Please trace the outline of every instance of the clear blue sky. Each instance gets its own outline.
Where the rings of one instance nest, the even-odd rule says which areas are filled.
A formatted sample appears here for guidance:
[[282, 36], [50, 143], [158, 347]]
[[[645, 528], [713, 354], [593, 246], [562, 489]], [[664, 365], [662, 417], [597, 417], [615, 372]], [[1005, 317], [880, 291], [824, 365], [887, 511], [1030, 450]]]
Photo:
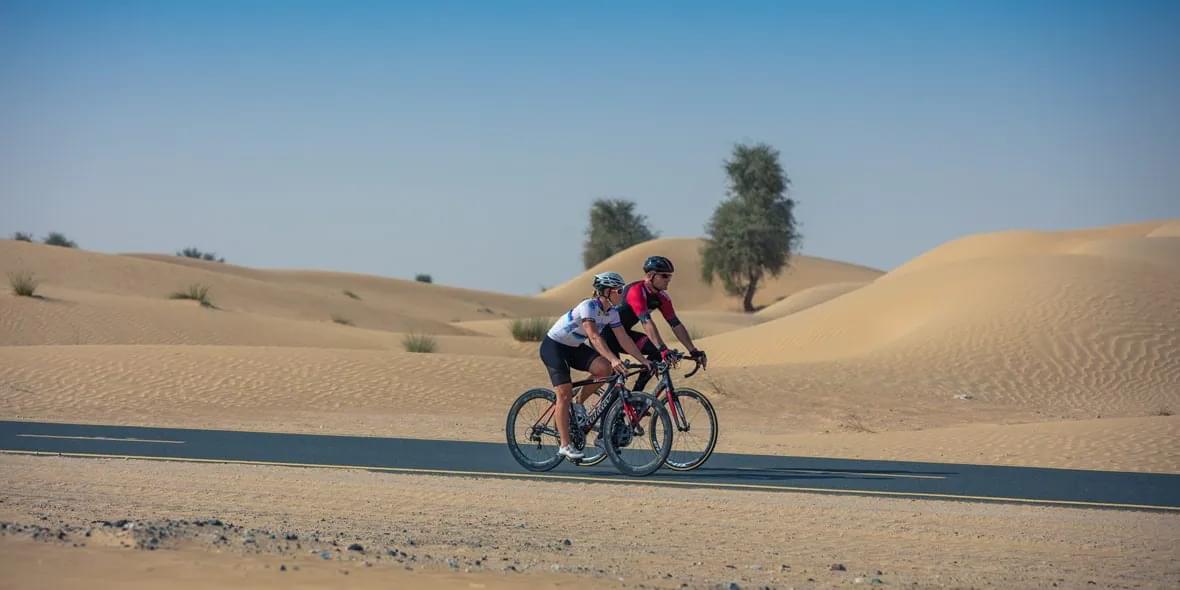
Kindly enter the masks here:
[[428, 271], [442, 284], [528, 294], [577, 274], [588, 206], [597, 197], [631, 198], [663, 236], [697, 236], [727, 188], [721, 165], [736, 142], [764, 141], [780, 149], [804, 232], [803, 253], [889, 269], [947, 240], [969, 233], [1017, 228], [1058, 229], [1180, 216], [1180, 2], [581, 2], [260, 2], [0, 1], [0, 233], [62, 231], [88, 249], [106, 252], [171, 252], [191, 244], [249, 266], [335, 269], [407, 278]]

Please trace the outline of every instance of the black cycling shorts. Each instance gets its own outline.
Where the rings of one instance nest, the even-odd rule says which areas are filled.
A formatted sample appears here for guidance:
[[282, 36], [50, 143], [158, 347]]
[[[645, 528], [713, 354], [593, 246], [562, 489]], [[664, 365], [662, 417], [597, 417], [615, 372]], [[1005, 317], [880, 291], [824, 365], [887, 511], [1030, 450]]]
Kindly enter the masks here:
[[540, 345], [539, 354], [549, 374], [553, 386], [571, 383], [571, 368], [587, 372], [595, 359], [600, 356], [597, 351], [586, 345], [573, 347], [557, 342], [546, 336]]
[[[644, 334], [633, 330], [626, 330], [645, 357], [652, 361], [660, 360], [659, 348]], [[625, 354], [626, 352], [622, 347], [615, 335], [613, 329], [607, 328], [602, 331], [602, 335], [609, 349], [616, 354]]]

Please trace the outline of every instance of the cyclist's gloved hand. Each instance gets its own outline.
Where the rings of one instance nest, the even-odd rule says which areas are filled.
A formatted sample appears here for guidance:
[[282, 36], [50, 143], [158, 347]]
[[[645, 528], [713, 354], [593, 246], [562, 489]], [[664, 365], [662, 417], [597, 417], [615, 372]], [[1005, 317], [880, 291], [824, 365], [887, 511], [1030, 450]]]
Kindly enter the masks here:
[[644, 370], [650, 373], [654, 373], [655, 370], [653, 364], [649, 359], [642, 357], [641, 356], [638, 360], [643, 364]]
[[705, 352], [698, 349], [690, 352], [690, 358], [694, 360], [698, 361], [703, 368], [707, 368], [707, 357]]
[[677, 353], [675, 350], [671, 349], [665, 347], [660, 349], [661, 360], [670, 365], [675, 365], [677, 358]]

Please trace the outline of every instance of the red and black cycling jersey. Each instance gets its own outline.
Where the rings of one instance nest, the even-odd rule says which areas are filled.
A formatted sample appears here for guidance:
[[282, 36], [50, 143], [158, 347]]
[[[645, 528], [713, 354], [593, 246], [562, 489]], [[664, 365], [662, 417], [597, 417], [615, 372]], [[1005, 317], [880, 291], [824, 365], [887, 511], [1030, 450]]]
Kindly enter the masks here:
[[644, 280], [627, 284], [622, 291], [622, 301], [615, 307], [618, 311], [620, 320], [624, 329], [631, 329], [637, 322], [650, 320], [650, 315], [652, 311], [658, 308], [670, 326], [674, 328], [680, 324], [673, 307], [671, 299], [665, 291], [648, 290]]

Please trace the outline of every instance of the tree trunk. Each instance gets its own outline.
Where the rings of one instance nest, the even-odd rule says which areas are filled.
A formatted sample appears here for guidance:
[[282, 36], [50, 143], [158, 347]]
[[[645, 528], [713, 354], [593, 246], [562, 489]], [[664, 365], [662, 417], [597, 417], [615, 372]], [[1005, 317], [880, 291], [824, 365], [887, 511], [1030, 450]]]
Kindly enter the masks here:
[[749, 277], [749, 281], [744, 295], [743, 308], [746, 313], [751, 313], [755, 311], [752, 302], [753, 297], [756, 290], [758, 281], [760, 277], [756, 275]]

